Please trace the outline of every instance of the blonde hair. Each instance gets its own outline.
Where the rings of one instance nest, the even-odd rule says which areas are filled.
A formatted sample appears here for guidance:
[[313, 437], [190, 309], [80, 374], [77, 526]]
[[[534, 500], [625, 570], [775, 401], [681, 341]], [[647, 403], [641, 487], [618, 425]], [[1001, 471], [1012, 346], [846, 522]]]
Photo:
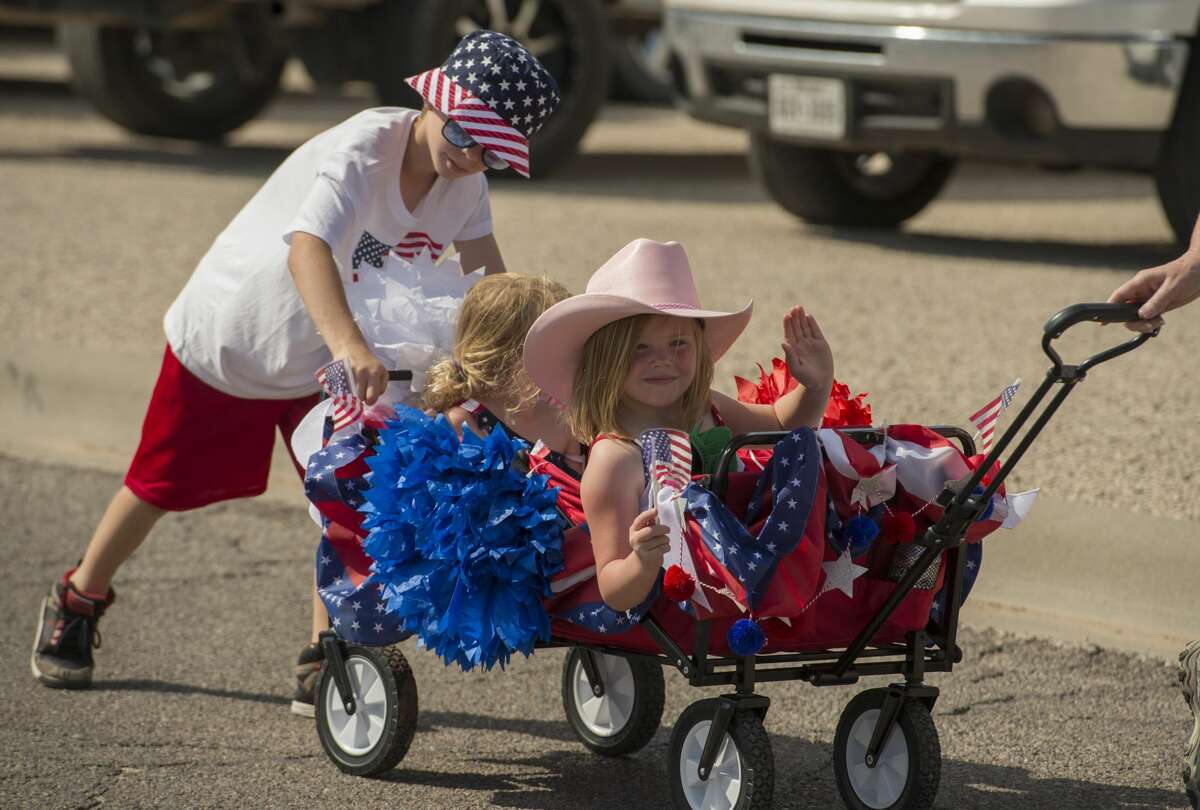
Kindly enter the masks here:
[[540, 314], [552, 305], [569, 297], [568, 289], [546, 277], [509, 273], [485, 276], [466, 293], [459, 313], [452, 356], [434, 365], [430, 370], [422, 396], [426, 408], [442, 412], [468, 399], [493, 398], [502, 401], [510, 412], [519, 412], [533, 405], [541, 393], [525, 372], [522, 357], [524, 340], [529, 329]]
[[[568, 427], [579, 441], [589, 443], [600, 433], [631, 440], [619, 422], [618, 413], [639, 336], [654, 314], [627, 317], [606, 325], [591, 335], [585, 343], [573, 383], [571, 402], [567, 414]], [[681, 319], [681, 329], [690, 329], [696, 348], [696, 368], [693, 380], [680, 399], [679, 424], [671, 426], [687, 430], [700, 421], [709, 406], [714, 364], [703, 334], [703, 321], [696, 319]]]

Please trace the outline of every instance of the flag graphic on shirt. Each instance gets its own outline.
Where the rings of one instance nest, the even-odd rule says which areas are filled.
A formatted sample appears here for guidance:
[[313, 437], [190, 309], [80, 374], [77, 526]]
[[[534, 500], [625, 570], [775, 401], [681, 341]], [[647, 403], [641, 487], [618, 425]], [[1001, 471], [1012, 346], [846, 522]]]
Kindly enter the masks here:
[[445, 249], [445, 245], [432, 239], [426, 232], [412, 231], [405, 235], [394, 247], [395, 254], [404, 260], [411, 261], [424, 250], [429, 252], [431, 259], [436, 262], [441, 256]]
[[335, 360], [318, 370], [315, 377], [322, 389], [332, 400], [332, 426], [334, 432], [360, 419], [364, 410], [363, 403], [355, 394], [352, 374], [345, 360]]
[[642, 443], [643, 461], [645, 467], [659, 486], [670, 487], [679, 492], [683, 491], [691, 480], [692, 458], [690, 439], [687, 433], [673, 429], [655, 428], [644, 432], [640, 437]]
[[357, 270], [364, 261], [378, 269], [382, 269], [385, 257], [391, 249], [388, 245], [380, 241], [368, 232], [364, 230], [362, 235], [352, 255], [352, 269]]
[[999, 417], [1011, 403], [1020, 385], [1019, 378], [1010, 385], [1003, 389], [997, 397], [988, 403], [970, 417], [970, 421], [976, 426], [982, 441], [981, 452], [985, 454], [989, 452], [992, 446], [996, 427]]

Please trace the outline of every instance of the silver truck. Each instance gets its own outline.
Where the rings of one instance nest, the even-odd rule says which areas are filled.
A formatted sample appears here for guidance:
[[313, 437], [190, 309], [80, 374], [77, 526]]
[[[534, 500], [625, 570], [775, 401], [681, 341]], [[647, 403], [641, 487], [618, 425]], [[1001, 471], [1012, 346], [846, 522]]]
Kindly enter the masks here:
[[1200, 212], [1200, 58], [1192, 55], [1200, 17], [1200, 0], [666, 0], [665, 26], [675, 84], [687, 112], [701, 120], [745, 128], [751, 133], [751, 162], [772, 198], [794, 215], [814, 224], [891, 227], [914, 215], [938, 195], [959, 157], [1000, 159], [1054, 167], [1099, 166], [1153, 173], [1164, 210], [1179, 240], [1187, 240]]

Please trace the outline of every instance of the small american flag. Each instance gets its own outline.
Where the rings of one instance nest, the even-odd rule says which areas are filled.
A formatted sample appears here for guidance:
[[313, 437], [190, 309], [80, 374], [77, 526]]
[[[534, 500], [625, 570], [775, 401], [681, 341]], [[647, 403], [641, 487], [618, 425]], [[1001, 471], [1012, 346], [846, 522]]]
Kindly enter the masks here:
[[989, 452], [992, 446], [996, 427], [999, 417], [1011, 403], [1016, 394], [1021, 382], [1019, 378], [1010, 385], [1003, 389], [999, 395], [971, 416], [970, 420], [976, 427], [982, 440], [981, 452], [985, 454]]
[[322, 389], [332, 400], [332, 427], [335, 432], [353, 423], [362, 417], [364, 410], [363, 402], [355, 395], [352, 373], [346, 360], [335, 360], [318, 370], [315, 377]]
[[644, 467], [649, 471], [653, 482], [659, 486], [671, 487], [680, 492], [684, 490], [691, 479], [692, 463], [692, 453], [689, 435], [683, 431], [671, 429], [656, 428], [642, 432], [641, 437]]

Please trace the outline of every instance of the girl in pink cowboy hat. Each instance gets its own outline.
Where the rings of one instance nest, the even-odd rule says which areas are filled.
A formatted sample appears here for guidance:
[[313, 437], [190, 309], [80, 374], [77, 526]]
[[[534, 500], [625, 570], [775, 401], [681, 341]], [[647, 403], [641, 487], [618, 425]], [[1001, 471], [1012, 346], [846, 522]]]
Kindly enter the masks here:
[[531, 378], [549, 395], [564, 404], [570, 428], [581, 441], [593, 443], [581, 484], [583, 508], [587, 516], [601, 597], [614, 610], [627, 610], [640, 604], [653, 588], [669, 545], [667, 528], [658, 523], [657, 509], [644, 509], [645, 483], [641, 451], [633, 438], [652, 427], [692, 430], [711, 420], [725, 423], [735, 434], [819, 426], [827, 404], [833, 378], [832, 353], [814, 318], [797, 305], [783, 316], [783, 347], [789, 370], [800, 386], [769, 405], [745, 404], [710, 389], [714, 364], [730, 347], [751, 319], [752, 303], [732, 314], [701, 307], [685, 252], [679, 243], [636, 239], [608, 260], [590, 279], [585, 293], [553, 305], [536, 320], [525, 341], [524, 361]]

